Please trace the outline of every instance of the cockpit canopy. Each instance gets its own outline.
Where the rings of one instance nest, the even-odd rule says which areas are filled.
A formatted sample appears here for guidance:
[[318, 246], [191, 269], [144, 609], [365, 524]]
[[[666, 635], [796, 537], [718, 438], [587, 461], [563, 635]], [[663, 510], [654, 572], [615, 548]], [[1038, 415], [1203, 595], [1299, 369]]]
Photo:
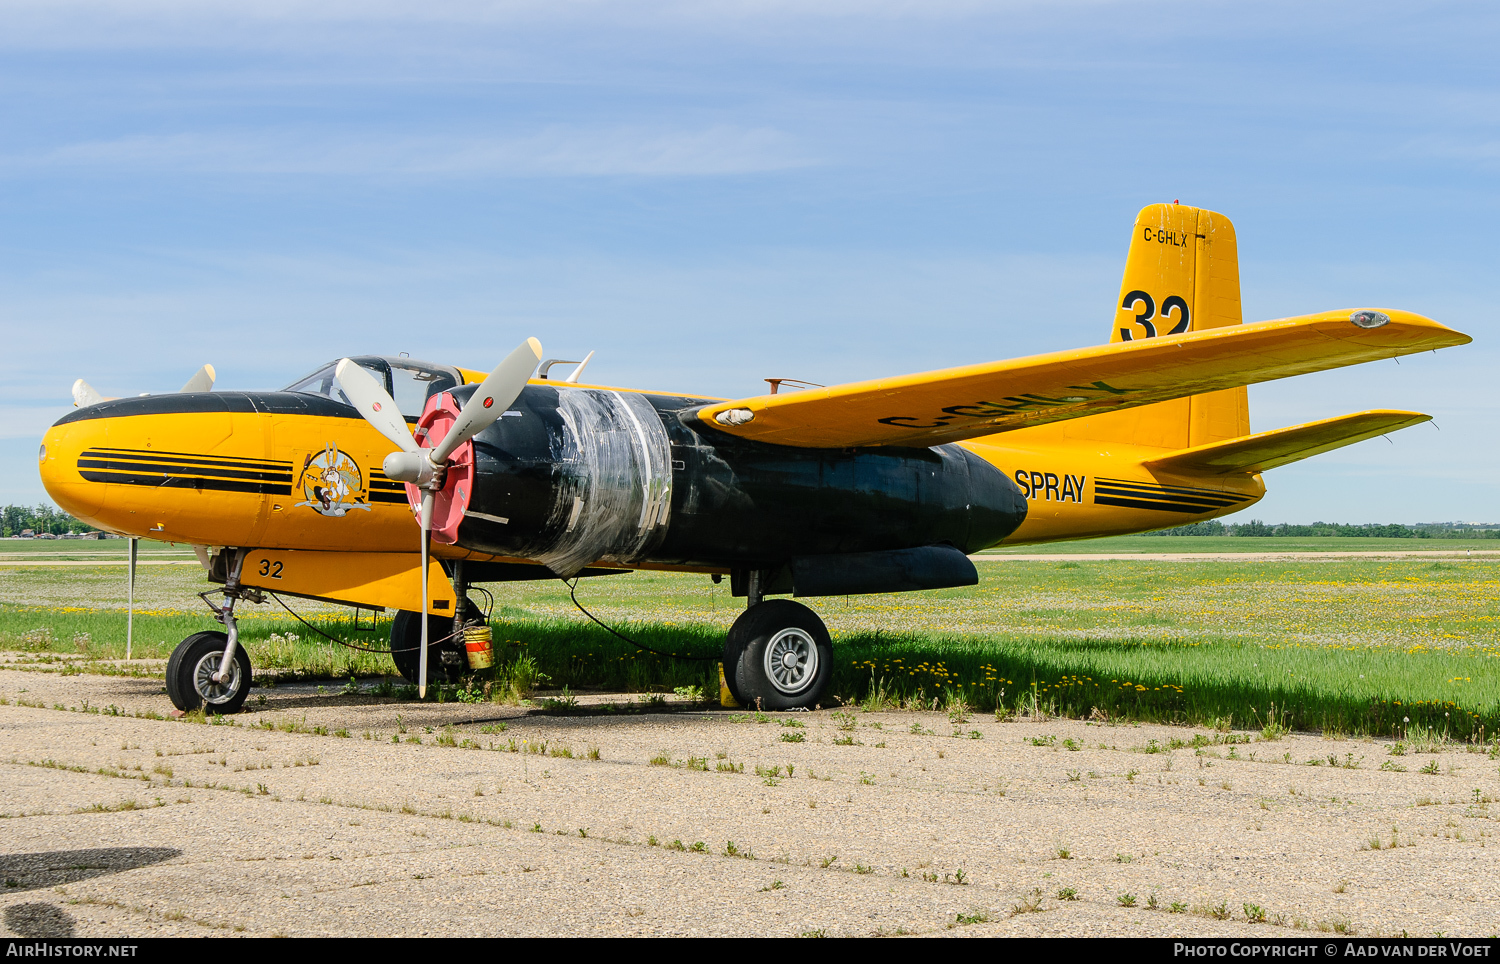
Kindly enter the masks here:
[[[350, 356], [351, 360], [381, 381], [407, 422], [414, 422], [418, 420], [429, 397], [435, 393], [456, 387], [464, 381], [456, 369], [403, 357], [367, 356]], [[334, 377], [336, 360], [285, 387], [284, 391], [324, 396], [344, 404], [350, 404]]]

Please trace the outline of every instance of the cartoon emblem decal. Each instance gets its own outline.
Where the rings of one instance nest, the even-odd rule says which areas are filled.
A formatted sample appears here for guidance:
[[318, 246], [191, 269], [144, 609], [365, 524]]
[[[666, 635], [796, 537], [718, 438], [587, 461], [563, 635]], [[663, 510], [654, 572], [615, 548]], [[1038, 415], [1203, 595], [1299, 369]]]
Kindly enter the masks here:
[[309, 506], [322, 515], [341, 518], [351, 509], [371, 510], [366, 498], [360, 468], [350, 456], [340, 451], [333, 443], [329, 443], [323, 452], [309, 456], [305, 461], [299, 484], [307, 501], [297, 502], [297, 506]]

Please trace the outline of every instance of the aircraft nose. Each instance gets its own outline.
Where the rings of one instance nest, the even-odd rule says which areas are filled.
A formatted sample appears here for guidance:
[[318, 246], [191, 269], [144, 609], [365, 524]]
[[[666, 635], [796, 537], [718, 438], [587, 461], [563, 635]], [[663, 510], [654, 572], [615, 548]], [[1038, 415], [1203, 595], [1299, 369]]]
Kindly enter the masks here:
[[42, 483], [48, 494], [59, 507], [75, 517], [99, 526], [98, 514], [103, 504], [105, 485], [86, 481], [77, 470], [78, 455], [91, 442], [83, 437], [92, 434], [88, 423], [55, 424], [45, 434], [38, 453], [38, 469]]

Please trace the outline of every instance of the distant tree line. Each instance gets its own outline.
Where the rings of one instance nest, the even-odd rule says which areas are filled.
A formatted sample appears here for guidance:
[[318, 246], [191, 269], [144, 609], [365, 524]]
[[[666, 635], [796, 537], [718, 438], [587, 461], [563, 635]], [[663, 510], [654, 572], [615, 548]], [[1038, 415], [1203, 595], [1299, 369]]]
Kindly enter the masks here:
[[95, 527], [76, 519], [65, 512], [45, 505], [38, 505], [34, 507], [7, 505], [0, 512], [0, 535], [7, 537], [20, 535], [24, 530], [31, 529], [35, 534], [50, 533], [57, 535], [95, 531]]
[[1270, 524], [1257, 520], [1235, 524], [1210, 520], [1189, 525], [1155, 531], [1147, 534], [1157, 536], [1299, 537], [1355, 537], [1378, 538], [1451, 539], [1500, 539], [1500, 525], [1491, 526], [1469, 523], [1429, 523], [1409, 525], [1391, 524], [1368, 524], [1356, 525], [1316, 522], [1308, 525]]
[[[1271, 524], [1258, 520], [1241, 523], [1227, 523], [1212, 520], [1146, 533], [1155, 536], [1305, 537], [1343, 537], [1449, 539], [1500, 539], [1500, 525], [1465, 523], [1381, 524], [1356, 525], [1316, 522], [1309, 525]], [[0, 509], [0, 537], [17, 536], [28, 529], [37, 534], [48, 533], [58, 535], [96, 531], [94, 527], [64, 512], [46, 505], [32, 507], [8, 505]]]

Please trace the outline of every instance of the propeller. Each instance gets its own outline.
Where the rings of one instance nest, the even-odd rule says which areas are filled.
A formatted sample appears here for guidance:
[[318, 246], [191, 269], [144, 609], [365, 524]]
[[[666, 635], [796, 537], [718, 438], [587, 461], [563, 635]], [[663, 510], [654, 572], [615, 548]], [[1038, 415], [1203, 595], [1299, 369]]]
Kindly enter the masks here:
[[103, 396], [86, 381], [80, 378], [75, 381], [72, 387], [72, 394], [75, 407], [86, 407], [100, 403], [108, 399]]
[[[81, 378], [75, 381], [71, 391], [75, 407], [86, 407], [114, 399], [102, 395], [92, 386]], [[212, 364], [204, 364], [184, 385], [178, 393], [206, 392], [211, 390], [216, 378], [216, 373]]]
[[205, 364], [189, 379], [179, 391], [179, 393], [206, 392], [211, 390], [216, 378], [215, 368], [210, 364]]
[[435, 496], [444, 486], [450, 457], [460, 446], [495, 422], [519, 396], [543, 355], [539, 340], [529, 337], [480, 383], [445, 436], [429, 449], [419, 445], [393, 400], [373, 375], [346, 357], [336, 366], [335, 377], [344, 393], [365, 420], [400, 450], [385, 457], [382, 470], [390, 479], [415, 485], [422, 492], [419, 511], [422, 602], [419, 662], [419, 698], [425, 698], [428, 661], [429, 552]]

